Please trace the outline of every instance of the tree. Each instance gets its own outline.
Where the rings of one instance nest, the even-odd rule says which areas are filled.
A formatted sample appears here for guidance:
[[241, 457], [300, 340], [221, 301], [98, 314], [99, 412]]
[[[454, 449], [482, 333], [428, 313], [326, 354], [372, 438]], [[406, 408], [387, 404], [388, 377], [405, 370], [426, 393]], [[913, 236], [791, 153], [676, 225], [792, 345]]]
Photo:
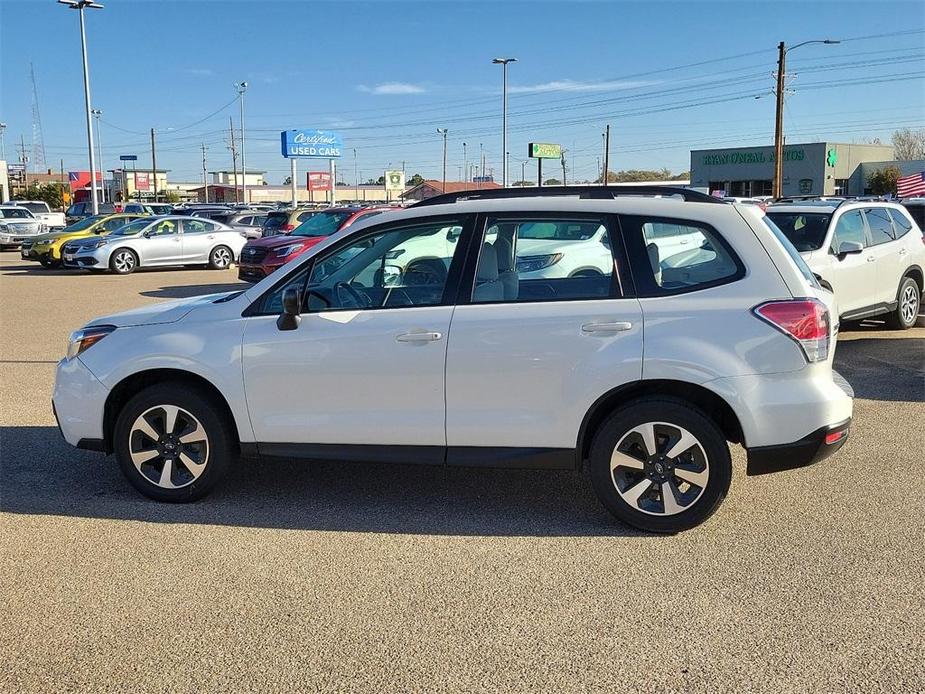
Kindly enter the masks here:
[[900, 170], [894, 166], [889, 166], [883, 169], [879, 169], [870, 174], [867, 179], [867, 186], [873, 195], [896, 194], [897, 184], [897, 180], [901, 175]]
[[908, 128], [897, 130], [893, 132], [892, 139], [895, 158], [899, 160], [910, 160], [925, 159], [925, 128], [916, 130], [912, 130]]
[[691, 171], [685, 171], [672, 176], [668, 180], [676, 181], [681, 180], [690, 180], [691, 175]]
[[562, 185], [562, 183], [559, 179], [553, 178], [551, 178], [544, 181], [544, 185]]
[[527, 180], [523, 180], [519, 181], [512, 182], [512, 187], [532, 187], [536, 185], [535, 182]]
[[160, 194], [163, 198], [163, 202], [175, 204], [180, 202], [181, 198], [178, 191], [161, 191]]
[[418, 173], [416, 173], [407, 181], [407, 185], [411, 186], [415, 186], [419, 185], [426, 180]]
[[21, 197], [27, 200], [40, 200], [46, 202], [50, 208], [59, 208], [64, 207], [64, 200], [63, 198], [65, 189], [63, 185], [59, 183], [51, 183], [39, 184], [32, 182], [25, 190]]

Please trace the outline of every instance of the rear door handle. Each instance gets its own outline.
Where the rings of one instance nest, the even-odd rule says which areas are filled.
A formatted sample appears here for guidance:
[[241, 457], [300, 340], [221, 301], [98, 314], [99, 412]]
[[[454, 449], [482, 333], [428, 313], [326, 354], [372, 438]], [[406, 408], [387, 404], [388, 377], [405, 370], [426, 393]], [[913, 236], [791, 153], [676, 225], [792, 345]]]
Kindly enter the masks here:
[[908, 251], [907, 250], [906, 248], [901, 248], [899, 251], [899, 255], [906, 255]]
[[428, 332], [424, 332], [411, 332], [399, 334], [396, 338], [397, 342], [416, 343], [421, 343], [439, 341], [442, 337], [442, 333], [434, 331]]
[[876, 259], [874, 256], [870, 255], [869, 255], [866, 260], [866, 262], [871, 263], [876, 261]]
[[581, 327], [582, 332], [587, 334], [598, 333], [612, 333], [626, 331], [632, 329], [632, 323], [623, 321], [617, 322], [594, 322], [583, 324]]

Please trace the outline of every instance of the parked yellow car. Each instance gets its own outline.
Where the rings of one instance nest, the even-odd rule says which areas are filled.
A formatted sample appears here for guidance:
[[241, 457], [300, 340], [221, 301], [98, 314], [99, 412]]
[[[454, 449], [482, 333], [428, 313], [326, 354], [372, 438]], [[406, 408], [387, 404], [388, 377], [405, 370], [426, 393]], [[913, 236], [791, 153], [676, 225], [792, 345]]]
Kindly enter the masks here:
[[81, 238], [106, 234], [127, 223], [148, 215], [136, 213], [130, 214], [108, 214], [88, 217], [78, 221], [60, 231], [38, 235], [21, 244], [21, 255], [22, 259], [37, 261], [47, 268], [58, 268], [61, 264], [61, 248], [65, 242]]

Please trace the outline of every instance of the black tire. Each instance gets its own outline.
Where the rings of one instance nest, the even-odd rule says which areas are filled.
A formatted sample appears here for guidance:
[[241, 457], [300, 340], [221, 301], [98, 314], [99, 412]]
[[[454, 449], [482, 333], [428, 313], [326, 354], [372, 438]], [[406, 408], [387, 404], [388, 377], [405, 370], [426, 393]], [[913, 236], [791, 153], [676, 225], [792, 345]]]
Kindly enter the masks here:
[[228, 247], [224, 245], [218, 245], [210, 252], [208, 265], [209, 269], [218, 270], [223, 270], [229, 268], [234, 261], [233, 251]]
[[[113, 447], [122, 472], [137, 491], [154, 500], [166, 502], [189, 502], [204, 497], [223, 479], [237, 455], [233, 422], [226, 421], [221, 404], [199, 389], [179, 382], [168, 382], [148, 387], [131, 398], [118, 415], [113, 432]], [[181, 413], [177, 415], [173, 441], [174, 451], [168, 454], [166, 448], [172, 441], [156, 444], [153, 439], [132, 428], [141, 414], [154, 410], [153, 419], [156, 432], [158, 419], [157, 413], [162, 405], [180, 408]], [[191, 415], [199, 424], [207, 437], [204, 453], [201, 444], [179, 444], [178, 437], [194, 425], [187, 415]], [[143, 449], [157, 448], [166, 452], [137, 468], [132, 458], [133, 445], [137, 454]], [[164, 488], [154, 480], [163, 470], [168, 455], [177, 457], [171, 464], [171, 481], [178, 488]], [[197, 478], [182, 460], [182, 450], [205, 466]]]
[[[731, 457], [726, 439], [715, 423], [699, 409], [680, 399], [662, 396], [647, 396], [630, 402], [615, 411], [596, 432], [590, 451], [590, 473], [596, 494], [606, 508], [621, 521], [645, 531], [660, 533], [675, 533], [695, 526], [703, 522], [718, 508], [729, 489], [732, 475]], [[611, 472], [611, 458], [620, 442], [631, 440], [630, 452], [637, 450], [632, 430], [647, 423], [656, 423], [655, 437], [659, 454], [675, 442], [670, 433], [680, 431], [672, 427], [682, 428], [693, 435], [699, 445], [699, 453], [692, 448], [673, 459], [659, 459], [657, 455], [640, 470], [622, 468]], [[660, 507], [664, 510], [664, 501], [658, 501], [662, 482], [652, 482], [650, 476], [657, 475], [655, 463], [664, 465], [657, 469], [666, 474], [672, 489], [687, 488], [687, 493], [681, 493], [681, 512], [667, 515], [658, 511]], [[699, 488], [673, 475], [675, 471], [685, 469], [672, 467], [678, 460], [685, 468], [708, 471], [706, 484]], [[645, 489], [644, 480], [655, 486], [639, 496], [640, 500], [634, 508], [618, 491], [618, 484], [623, 485], [625, 494], [639, 483]], [[649, 504], [650, 514], [640, 508], [639, 503]], [[686, 506], [683, 499], [686, 494], [690, 500]]]
[[127, 275], [132, 273], [138, 266], [138, 257], [136, 253], [130, 249], [126, 248], [121, 248], [116, 250], [111, 254], [109, 265], [111, 271], [117, 274]]
[[901, 281], [897, 297], [897, 307], [887, 318], [887, 323], [890, 328], [900, 330], [907, 330], [915, 325], [921, 305], [921, 293], [917, 284], [913, 278], [907, 276]]

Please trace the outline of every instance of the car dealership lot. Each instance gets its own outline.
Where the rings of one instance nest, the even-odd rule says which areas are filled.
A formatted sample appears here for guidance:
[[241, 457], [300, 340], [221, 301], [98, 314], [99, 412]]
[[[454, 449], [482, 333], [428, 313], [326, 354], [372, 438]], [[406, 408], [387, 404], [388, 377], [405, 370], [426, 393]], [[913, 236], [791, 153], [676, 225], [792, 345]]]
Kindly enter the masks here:
[[925, 328], [890, 333], [870, 324], [841, 334], [835, 365], [857, 390], [852, 437], [839, 454], [811, 468], [745, 479], [741, 451], [736, 448], [734, 487], [721, 512], [702, 526], [677, 536], [647, 536], [615, 522], [595, 500], [586, 474], [299, 463], [241, 464], [224, 486], [199, 504], [162, 506], [141, 498], [126, 483], [112, 459], [70, 448], [57, 433], [49, 405], [54, 372], [68, 333], [93, 316], [156, 301], [239, 288], [235, 271], [141, 271], [129, 277], [48, 271], [6, 252], [0, 255], [0, 395], [0, 540], [2, 625], [0, 636], [0, 690], [128, 689], [150, 691], [206, 689], [479, 690], [757, 691], [854, 690], [910, 691], [920, 686], [923, 586], [921, 453], [925, 440]]

